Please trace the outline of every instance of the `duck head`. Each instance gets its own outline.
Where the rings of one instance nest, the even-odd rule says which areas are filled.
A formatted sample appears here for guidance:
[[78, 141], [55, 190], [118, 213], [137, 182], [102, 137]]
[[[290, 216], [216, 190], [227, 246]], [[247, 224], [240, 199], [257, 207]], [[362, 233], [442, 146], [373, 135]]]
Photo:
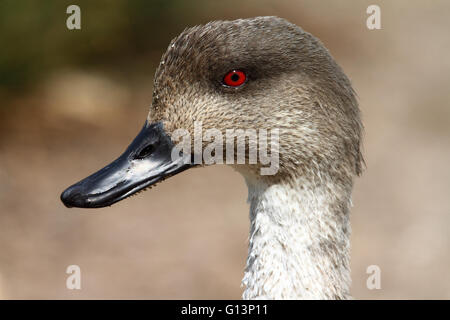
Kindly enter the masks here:
[[[264, 176], [260, 175], [261, 163], [232, 164], [248, 179], [264, 180], [268, 183], [298, 175], [316, 175], [325, 170], [338, 179], [346, 179], [361, 171], [360, 135], [362, 127], [360, 122], [358, 106], [350, 82], [318, 39], [283, 19], [275, 17], [259, 17], [232, 21], [217, 21], [187, 29], [171, 42], [155, 74], [153, 98], [148, 117], [141, 131], [122, 155], [109, 165], [65, 190], [60, 198], [67, 207], [94, 208], [108, 206], [171, 176], [197, 165], [205, 165], [192, 161], [211, 144], [203, 138], [198, 148], [183, 149], [182, 156], [174, 158], [172, 153], [177, 143], [174, 133], [182, 129], [190, 139], [190, 146], [195, 146], [196, 124], [201, 124], [203, 132], [211, 129], [225, 137], [227, 130], [252, 128], [269, 132], [277, 128], [280, 138], [275, 141], [279, 166], [274, 175]], [[214, 145], [214, 150], [225, 158], [227, 144]], [[249, 158], [250, 140], [247, 136], [245, 158]]]

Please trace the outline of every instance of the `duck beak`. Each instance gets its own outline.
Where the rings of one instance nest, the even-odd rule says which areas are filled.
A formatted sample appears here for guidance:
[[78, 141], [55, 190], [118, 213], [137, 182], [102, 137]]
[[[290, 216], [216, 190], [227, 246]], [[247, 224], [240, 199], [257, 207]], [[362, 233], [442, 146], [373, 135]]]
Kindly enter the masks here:
[[150, 124], [146, 122], [142, 130], [132, 142], [123, 154], [113, 162], [102, 169], [66, 189], [61, 195], [61, 199], [66, 207], [93, 208], [97, 208], [109, 206], [161, 181], [168, 177], [176, 174], [191, 167], [191, 156], [178, 157], [174, 161], [172, 158], [172, 151], [174, 144], [164, 130], [161, 122]]

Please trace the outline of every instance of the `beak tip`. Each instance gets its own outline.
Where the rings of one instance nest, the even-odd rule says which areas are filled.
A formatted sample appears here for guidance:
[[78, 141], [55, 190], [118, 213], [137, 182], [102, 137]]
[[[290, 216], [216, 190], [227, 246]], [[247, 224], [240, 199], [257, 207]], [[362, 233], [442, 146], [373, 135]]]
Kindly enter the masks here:
[[69, 187], [61, 193], [60, 198], [65, 207], [70, 208], [100, 208], [112, 204], [100, 198], [93, 198], [91, 194], [86, 193], [84, 187], [78, 183], [74, 185]]
[[67, 208], [78, 207], [82, 207], [84, 202], [80, 195], [79, 191], [78, 193], [75, 186], [71, 186], [62, 192], [60, 198], [63, 203]]

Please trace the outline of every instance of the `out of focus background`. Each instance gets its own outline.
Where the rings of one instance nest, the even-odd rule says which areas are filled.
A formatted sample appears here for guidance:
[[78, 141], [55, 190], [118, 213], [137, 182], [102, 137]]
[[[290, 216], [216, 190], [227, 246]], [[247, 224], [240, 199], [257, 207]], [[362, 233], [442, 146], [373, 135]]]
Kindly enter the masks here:
[[[65, 208], [58, 198], [62, 190], [116, 158], [136, 135], [145, 120], [151, 100], [153, 73], [170, 40], [187, 27], [219, 19], [232, 19], [268, 15], [284, 17], [320, 38], [351, 79], [358, 94], [365, 125], [365, 154], [367, 169], [355, 185], [352, 216], [352, 258], [353, 296], [360, 299], [450, 298], [450, 26], [448, 1], [289, 1], [285, 0], [215, 1], [28, 1], [0, 0], [0, 299], [55, 298], [61, 299], [100, 298], [149, 299], [178, 298], [239, 299], [242, 292], [240, 284], [245, 264], [249, 224], [246, 186], [240, 175], [224, 165], [188, 171], [168, 180], [149, 191], [105, 209], [89, 210]], [[66, 267], [73, 264], [81, 266], [82, 290], [66, 290]], [[381, 7], [381, 30], [368, 30], [366, 9], [372, 3]], [[81, 30], [68, 30], [66, 7], [76, 3], [81, 9]], [[381, 290], [369, 290], [366, 286], [368, 265], [378, 265], [381, 270]]]

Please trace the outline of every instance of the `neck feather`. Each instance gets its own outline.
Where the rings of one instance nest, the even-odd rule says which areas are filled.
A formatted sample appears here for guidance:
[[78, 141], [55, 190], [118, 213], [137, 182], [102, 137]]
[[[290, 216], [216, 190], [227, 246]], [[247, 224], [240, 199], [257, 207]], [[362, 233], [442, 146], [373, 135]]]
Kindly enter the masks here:
[[345, 299], [350, 297], [349, 290], [350, 285], [349, 248], [350, 227], [349, 213], [351, 186], [342, 187], [330, 182], [315, 182], [301, 177], [289, 181], [279, 182], [275, 184], [255, 183], [246, 178], [249, 189], [250, 217], [251, 222], [247, 263], [243, 284], [246, 288], [243, 294], [243, 299]]

